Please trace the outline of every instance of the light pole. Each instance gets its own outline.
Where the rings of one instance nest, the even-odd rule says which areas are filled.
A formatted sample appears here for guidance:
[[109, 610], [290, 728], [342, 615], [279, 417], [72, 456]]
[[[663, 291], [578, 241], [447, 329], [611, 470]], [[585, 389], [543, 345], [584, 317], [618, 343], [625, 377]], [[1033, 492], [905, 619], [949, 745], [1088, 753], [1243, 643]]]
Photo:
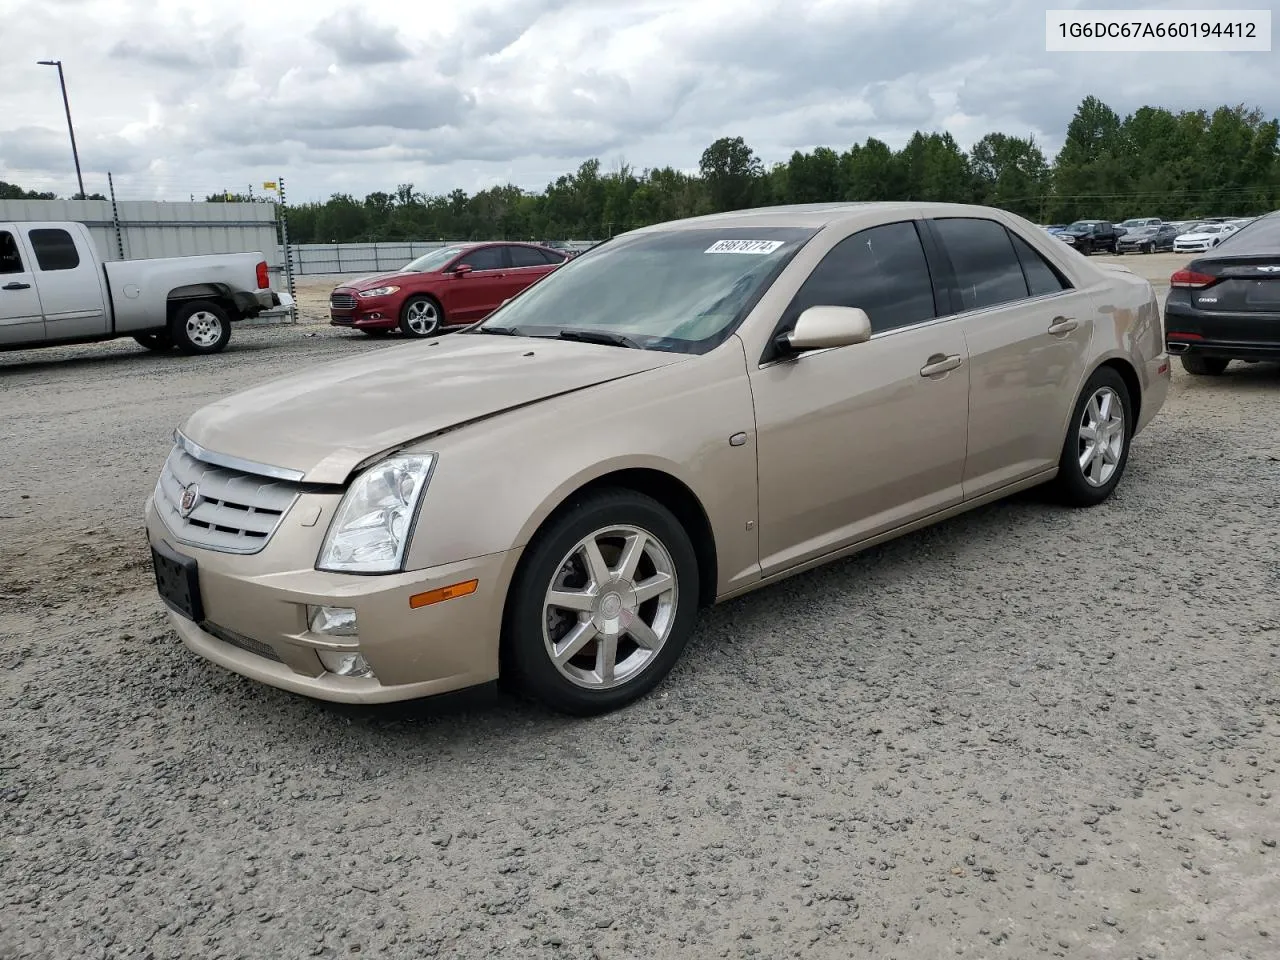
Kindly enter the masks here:
[[79, 188], [79, 196], [81, 200], [87, 198], [83, 182], [68, 97], [61, 60], [44, 60], [37, 63], [41, 65], [55, 66], [57, 69], [68, 126]]

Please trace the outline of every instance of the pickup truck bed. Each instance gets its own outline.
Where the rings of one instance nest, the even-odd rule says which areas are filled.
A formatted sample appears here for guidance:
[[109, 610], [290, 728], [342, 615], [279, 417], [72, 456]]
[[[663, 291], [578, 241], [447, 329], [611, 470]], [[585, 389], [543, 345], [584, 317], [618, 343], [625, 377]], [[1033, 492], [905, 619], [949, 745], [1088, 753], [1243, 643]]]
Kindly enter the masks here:
[[175, 346], [187, 353], [211, 353], [223, 350], [230, 339], [231, 321], [254, 316], [283, 302], [270, 288], [268, 266], [261, 252], [102, 262], [87, 228], [76, 222], [0, 224], [0, 350], [92, 342], [130, 336], [151, 350], [166, 350]]

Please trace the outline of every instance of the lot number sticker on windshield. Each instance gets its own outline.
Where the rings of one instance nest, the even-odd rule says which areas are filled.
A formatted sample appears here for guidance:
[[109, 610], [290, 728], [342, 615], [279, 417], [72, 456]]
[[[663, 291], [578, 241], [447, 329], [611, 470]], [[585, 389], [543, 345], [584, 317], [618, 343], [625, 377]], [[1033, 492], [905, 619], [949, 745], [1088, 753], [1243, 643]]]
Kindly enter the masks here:
[[773, 252], [783, 245], [783, 241], [771, 240], [726, 240], [718, 241], [708, 248], [704, 253], [733, 253], [759, 255], [766, 255]]

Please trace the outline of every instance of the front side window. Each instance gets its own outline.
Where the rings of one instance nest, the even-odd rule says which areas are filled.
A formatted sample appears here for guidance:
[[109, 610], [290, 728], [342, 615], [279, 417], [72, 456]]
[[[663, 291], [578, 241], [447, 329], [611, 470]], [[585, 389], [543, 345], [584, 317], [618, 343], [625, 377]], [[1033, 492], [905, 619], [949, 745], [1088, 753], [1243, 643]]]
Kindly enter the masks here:
[[457, 265], [470, 265], [474, 271], [494, 270], [502, 269], [505, 265], [501, 246], [490, 246], [476, 249], [465, 254], [460, 258]]
[[12, 234], [6, 231], [0, 231], [0, 274], [19, 274], [24, 272], [22, 259], [17, 246], [16, 239]]
[[55, 228], [30, 229], [28, 235], [37, 263], [41, 271], [55, 271], [76, 269], [80, 263], [80, 258], [72, 236], [66, 230]]
[[935, 230], [952, 264], [961, 301], [960, 309], [965, 311], [988, 308], [1028, 297], [1028, 285], [1019, 259], [1009, 235], [1004, 226], [994, 221], [975, 218], [947, 218], [934, 220]]
[[803, 284], [788, 310], [783, 330], [789, 328], [803, 311], [813, 306], [841, 306], [861, 308], [868, 314], [875, 333], [930, 320], [937, 316], [932, 280], [922, 244], [914, 222], [904, 221], [869, 228], [847, 237], [829, 251]]
[[782, 227], [708, 227], [704, 228], [646, 230], [617, 237], [585, 254], [568, 260], [470, 332], [477, 334], [514, 332], [522, 336], [555, 337], [562, 335], [620, 338], [640, 348], [691, 353], [703, 353], [725, 340], [795, 252], [816, 233], [815, 229]]

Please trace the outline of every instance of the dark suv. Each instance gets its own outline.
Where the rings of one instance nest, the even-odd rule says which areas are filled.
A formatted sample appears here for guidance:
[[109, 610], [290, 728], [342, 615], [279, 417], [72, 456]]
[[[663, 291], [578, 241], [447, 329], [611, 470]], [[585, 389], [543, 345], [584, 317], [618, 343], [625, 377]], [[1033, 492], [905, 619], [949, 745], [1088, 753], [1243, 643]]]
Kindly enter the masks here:
[[1098, 251], [1117, 252], [1120, 233], [1112, 222], [1093, 220], [1081, 220], [1073, 223], [1059, 234], [1060, 239], [1070, 243], [1074, 248], [1087, 255]]

